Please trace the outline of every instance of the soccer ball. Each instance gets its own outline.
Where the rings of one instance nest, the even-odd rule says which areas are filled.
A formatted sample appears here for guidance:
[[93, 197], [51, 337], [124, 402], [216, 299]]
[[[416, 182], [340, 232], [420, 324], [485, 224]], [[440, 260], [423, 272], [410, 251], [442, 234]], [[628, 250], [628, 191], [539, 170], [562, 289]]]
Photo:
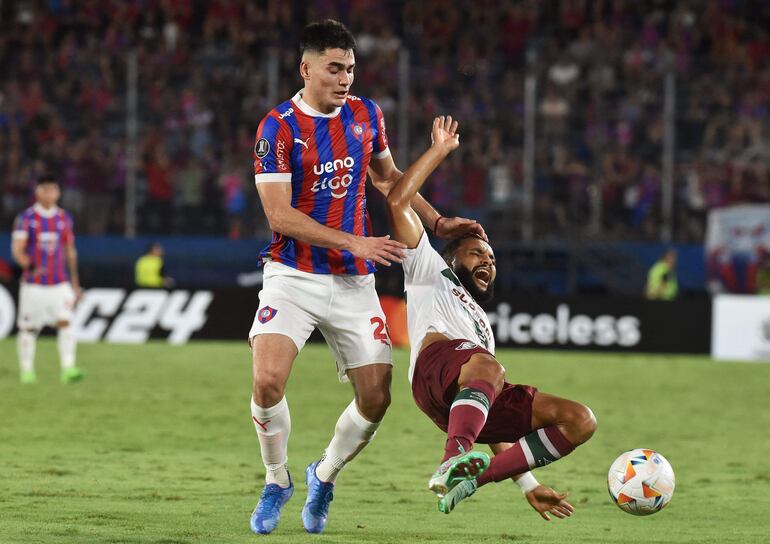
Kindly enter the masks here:
[[608, 488], [611, 499], [619, 508], [628, 513], [641, 516], [655, 513], [667, 505], [671, 499], [675, 488], [675, 476], [672, 468], [668, 461], [660, 454], [650, 449], [635, 449], [621, 454], [611, 465], [608, 475]]

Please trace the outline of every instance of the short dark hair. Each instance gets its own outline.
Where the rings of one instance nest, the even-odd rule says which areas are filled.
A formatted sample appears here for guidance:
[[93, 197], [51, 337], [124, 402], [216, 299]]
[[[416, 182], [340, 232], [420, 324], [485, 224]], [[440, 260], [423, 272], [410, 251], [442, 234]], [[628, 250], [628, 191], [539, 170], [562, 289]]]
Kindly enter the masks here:
[[440, 253], [441, 257], [447, 262], [454, 254], [460, 246], [465, 239], [472, 238], [483, 240], [481, 236], [472, 233], [461, 237], [453, 239], [443, 247]]
[[38, 177], [37, 181], [37, 185], [40, 185], [48, 183], [59, 183], [58, 177], [52, 173], [45, 173]]
[[322, 53], [327, 49], [331, 49], [356, 50], [356, 41], [351, 31], [343, 24], [338, 21], [331, 19], [327, 19], [323, 21], [311, 23], [306, 26], [303, 30], [300, 41], [300, 54], [302, 55], [307, 50]]

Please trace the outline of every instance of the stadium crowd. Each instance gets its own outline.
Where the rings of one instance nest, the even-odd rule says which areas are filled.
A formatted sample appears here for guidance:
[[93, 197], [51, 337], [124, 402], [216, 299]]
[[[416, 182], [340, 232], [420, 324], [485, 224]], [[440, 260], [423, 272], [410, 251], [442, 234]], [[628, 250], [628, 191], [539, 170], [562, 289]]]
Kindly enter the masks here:
[[[462, 122], [462, 148], [430, 180], [429, 199], [446, 214], [457, 213], [487, 221], [494, 236], [516, 237], [521, 223], [524, 80], [529, 71], [537, 76], [535, 180], [535, 233], [537, 237], [589, 234], [610, 239], [658, 239], [661, 220], [661, 171], [664, 131], [664, 76], [672, 70], [676, 80], [675, 240], [702, 242], [707, 210], [737, 202], [770, 202], [770, 36], [770, 4], [757, 0], [666, 1], [574, 0], [551, 2], [502, 0], [396, 2], [315, 0], [311, 2], [223, 0], [177, 0], [91, 1], [52, 0], [0, 3], [0, 230], [9, 230], [13, 216], [29, 203], [35, 178], [46, 170], [59, 173], [63, 189], [62, 205], [75, 215], [78, 231], [91, 234], [123, 232], [126, 173], [126, 60], [129, 50], [137, 51], [139, 70], [138, 228], [145, 233], [226, 234], [234, 238], [266, 234], [250, 170], [256, 124], [268, 109], [267, 64], [276, 58], [280, 72], [277, 100], [291, 97], [300, 86], [294, 45], [306, 21], [338, 16], [356, 32], [359, 50], [353, 93], [373, 97], [385, 112], [393, 152], [402, 170], [427, 144], [427, 130], [435, 113], [453, 113]], [[399, 148], [398, 65], [401, 50], [410, 52], [409, 151]], [[597, 210], [601, 211], [598, 231], [588, 229]]]

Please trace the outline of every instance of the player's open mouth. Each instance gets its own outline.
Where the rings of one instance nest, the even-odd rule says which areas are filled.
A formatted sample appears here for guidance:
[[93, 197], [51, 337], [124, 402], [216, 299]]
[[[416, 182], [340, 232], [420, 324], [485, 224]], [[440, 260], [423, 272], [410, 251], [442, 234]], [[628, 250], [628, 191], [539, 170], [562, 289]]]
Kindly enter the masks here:
[[339, 98], [346, 98], [348, 93], [347, 91], [337, 91], [339, 92], [334, 92], [334, 95]]
[[473, 277], [482, 287], [486, 289], [488, 285], [491, 278], [491, 272], [487, 267], [480, 266], [473, 270]]

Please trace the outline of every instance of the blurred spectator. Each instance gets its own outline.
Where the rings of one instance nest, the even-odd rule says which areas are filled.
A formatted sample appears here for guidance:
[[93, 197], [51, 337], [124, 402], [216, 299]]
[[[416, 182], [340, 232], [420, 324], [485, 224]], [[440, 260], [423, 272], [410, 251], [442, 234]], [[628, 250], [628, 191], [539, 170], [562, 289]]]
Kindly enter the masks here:
[[653, 300], [661, 300], [670, 301], [675, 299], [678, 294], [678, 283], [676, 273], [676, 267], [677, 255], [675, 250], [669, 249], [662, 257], [661, 259], [652, 266], [648, 274], [646, 290], [646, 298]]
[[770, 250], [766, 249], [759, 263], [756, 276], [756, 281], [757, 293], [761, 295], [770, 295]]
[[144, 288], [170, 288], [175, 284], [173, 279], [165, 275], [164, 266], [164, 253], [162, 245], [158, 242], [152, 242], [148, 248], [145, 254], [136, 261], [135, 268], [135, 283], [137, 287]]

